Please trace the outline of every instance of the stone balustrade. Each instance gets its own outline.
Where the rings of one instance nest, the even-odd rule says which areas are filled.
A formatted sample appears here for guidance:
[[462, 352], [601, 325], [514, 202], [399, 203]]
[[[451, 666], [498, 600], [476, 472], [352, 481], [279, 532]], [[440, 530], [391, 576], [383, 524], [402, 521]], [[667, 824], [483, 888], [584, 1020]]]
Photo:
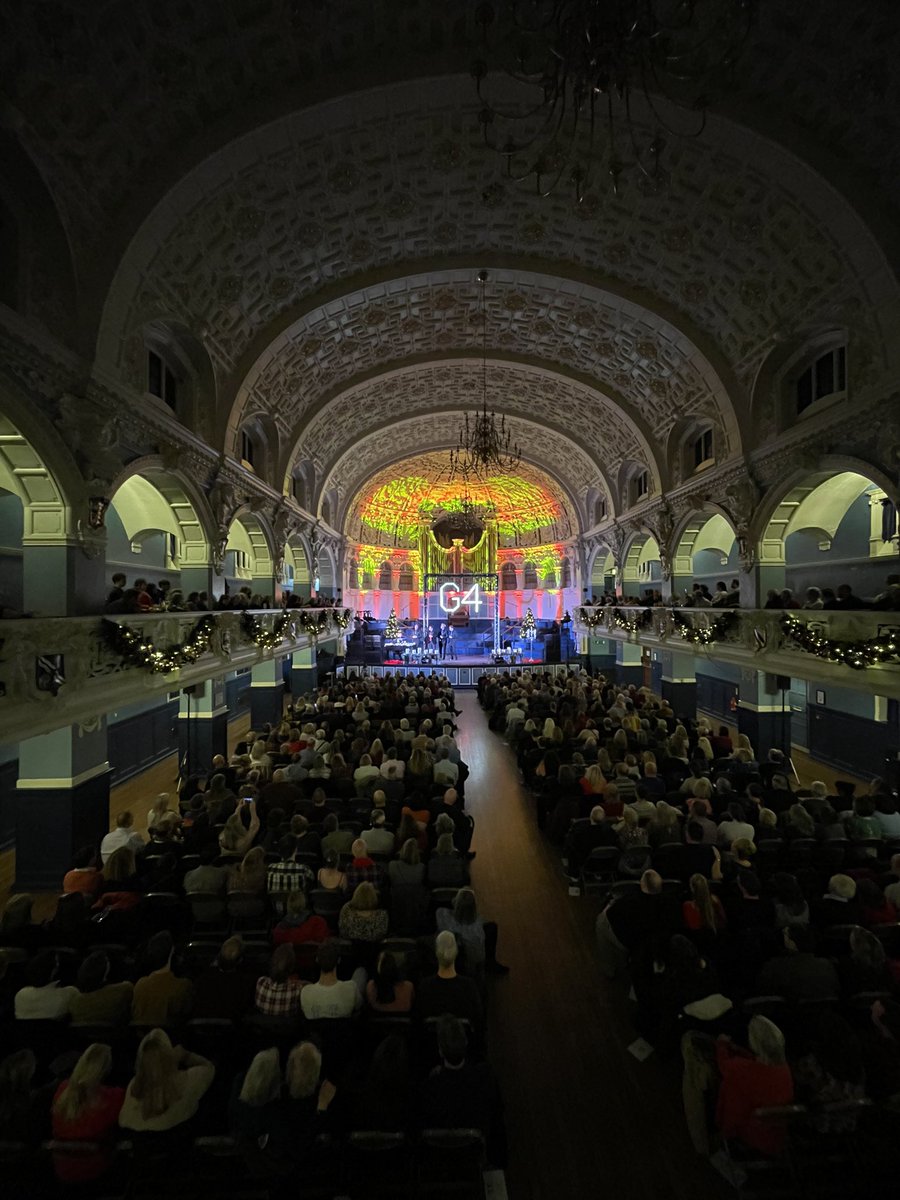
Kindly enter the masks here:
[[[120, 706], [146, 700], [267, 659], [284, 657], [316, 641], [341, 640], [352, 619], [351, 610], [339, 608], [311, 608], [280, 610], [226, 610], [205, 615], [197, 612], [9, 620], [0, 622], [0, 743], [8, 743], [103, 714]], [[142, 660], [155, 651], [161, 652], [163, 668], [174, 650], [194, 641], [184, 661], [172, 671], [144, 665]], [[114, 633], [117, 626], [140, 635], [133, 653], [123, 649], [122, 638]], [[197, 638], [199, 623], [205, 622], [203, 637]]]
[[845, 683], [877, 695], [900, 698], [900, 613], [870, 610], [779, 610], [606, 606], [587, 606], [574, 609], [573, 628], [581, 636], [634, 642], [652, 648], [701, 654], [734, 664], [793, 677]]

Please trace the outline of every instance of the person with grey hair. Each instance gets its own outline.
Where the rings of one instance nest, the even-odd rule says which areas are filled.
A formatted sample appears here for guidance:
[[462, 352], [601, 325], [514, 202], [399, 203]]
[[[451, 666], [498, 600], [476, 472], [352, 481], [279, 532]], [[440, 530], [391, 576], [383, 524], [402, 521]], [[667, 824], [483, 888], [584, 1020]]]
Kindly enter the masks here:
[[427, 865], [427, 879], [430, 887], [465, 887], [469, 881], [469, 868], [467, 859], [458, 853], [453, 838], [453, 825], [450, 818], [443, 815], [437, 821], [446, 821], [451, 828], [440, 833]]
[[861, 907], [857, 898], [857, 886], [853, 877], [838, 873], [829, 878], [826, 894], [813, 906], [813, 915], [816, 924], [822, 926], [859, 924], [861, 920]]
[[271, 1047], [256, 1054], [246, 1071], [238, 1074], [233, 1082], [228, 1111], [229, 1126], [233, 1137], [240, 1143], [253, 1141], [271, 1134], [273, 1127], [279, 1116], [279, 1103], [281, 1095], [281, 1067], [278, 1048]]
[[458, 942], [452, 932], [444, 930], [437, 934], [435, 941], [435, 954], [437, 961], [437, 973], [420, 981], [416, 997], [416, 1008], [421, 1018], [435, 1017], [448, 1013], [470, 1021], [474, 1028], [481, 1029], [483, 1021], [483, 1009], [478, 986], [472, 978], [457, 974]]
[[597, 917], [595, 931], [601, 972], [611, 980], [624, 970], [629, 955], [653, 939], [661, 939], [681, 928], [680, 904], [663, 895], [662, 878], [656, 870], [646, 870], [641, 877], [639, 889], [628, 892], [607, 904]]
[[457, 945], [464, 949], [467, 970], [477, 978], [481, 978], [485, 971], [496, 974], [506, 974], [510, 969], [496, 960], [497, 926], [495, 922], [485, 922], [478, 913], [475, 894], [470, 887], [462, 887], [457, 893], [452, 908], [437, 908], [436, 921], [438, 929], [451, 931], [457, 939]]

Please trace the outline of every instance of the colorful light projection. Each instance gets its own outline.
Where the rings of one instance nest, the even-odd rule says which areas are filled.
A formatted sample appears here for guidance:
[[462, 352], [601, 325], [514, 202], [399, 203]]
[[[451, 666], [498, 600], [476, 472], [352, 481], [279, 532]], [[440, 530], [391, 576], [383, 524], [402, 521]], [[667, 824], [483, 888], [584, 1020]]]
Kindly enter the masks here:
[[379, 486], [359, 504], [359, 518], [366, 526], [389, 534], [398, 541], [413, 538], [422, 519], [429, 520], [436, 511], [462, 511], [467, 500], [481, 516], [495, 516], [500, 537], [511, 538], [554, 525], [561, 517], [561, 506], [548, 490], [535, 482], [518, 476], [495, 475], [483, 480], [472, 480], [465, 486], [459, 481], [432, 481], [417, 473], [395, 478]]

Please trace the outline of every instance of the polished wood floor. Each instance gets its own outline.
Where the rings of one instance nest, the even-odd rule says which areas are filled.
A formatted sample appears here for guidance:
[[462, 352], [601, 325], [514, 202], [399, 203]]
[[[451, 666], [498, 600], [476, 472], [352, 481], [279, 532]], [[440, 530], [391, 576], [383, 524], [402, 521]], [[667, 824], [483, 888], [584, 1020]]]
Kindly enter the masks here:
[[626, 1050], [633, 1039], [623, 988], [602, 979], [597, 968], [592, 931], [598, 905], [593, 898], [569, 896], [557, 853], [541, 839], [509, 748], [491, 731], [473, 693], [458, 693], [461, 752], [471, 769], [465, 801], [476, 822], [472, 876], [482, 914], [500, 925], [498, 957], [512, 968], [509, 977], [490, 979], [489, 1050], [504, 1093], [510, 1144], [507, 1184], [510, 1200], [548, 1200], [565, 1197], [620, 1196], [635, 1200], [706, 1200], [730, 1193], [690, 1144], [682, 1118], [678, 1069], [653, 1058], [639, 1064]]

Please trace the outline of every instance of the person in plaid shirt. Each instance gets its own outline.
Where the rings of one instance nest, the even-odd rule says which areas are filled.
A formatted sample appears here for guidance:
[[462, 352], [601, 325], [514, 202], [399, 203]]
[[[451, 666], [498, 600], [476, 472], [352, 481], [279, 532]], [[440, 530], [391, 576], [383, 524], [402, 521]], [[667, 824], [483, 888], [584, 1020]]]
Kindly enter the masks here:
[[294, 1018], [300, 1014], [300, 996], [306, 981], [291, 978], [296, 969], [295, 951], [292, 945], [286, 944], [278, 947], [273, 954], [270, 967], [270, 975], [259, 978], [256, 985], [255, 1003], [257, 1011], [262, 1015], [275, 1018]]
[[366, 843], [362, 838], [358, 838], [352, 844], [351, 851], [353, 858], [351, 864], [346, 870], [346, 889], [351, 895], [360, 883], [367, 882], [372, 883], [380, 894], [383, 884], [383, 868], [369, 857], [369, 852]]
[[267, 872], [267, 890], [270, 895], [301, 890], [307, 893], [315, 884], [315, 875], [309, 866], [295, 861], [297, 842], [293, 835], [286, 835], [279, 842], [277, 848], [281, 860], [269, 865]]

